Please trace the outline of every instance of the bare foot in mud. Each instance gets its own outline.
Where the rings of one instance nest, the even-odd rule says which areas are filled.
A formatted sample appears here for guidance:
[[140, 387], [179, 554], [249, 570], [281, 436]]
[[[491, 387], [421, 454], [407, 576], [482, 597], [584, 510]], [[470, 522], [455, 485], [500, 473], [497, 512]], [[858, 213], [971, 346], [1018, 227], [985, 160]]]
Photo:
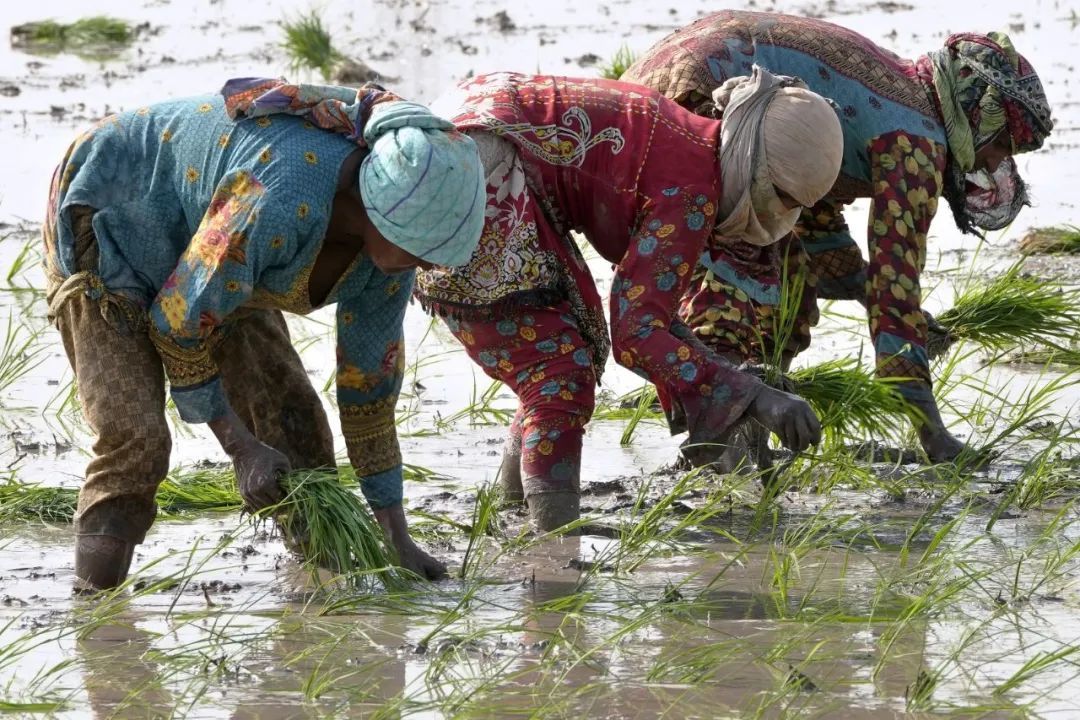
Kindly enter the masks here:
[[524, 503], [524, 497], [521, 472], [521, 458], [520, 451], [516, 452], [506, 449], [503, 454], [501, 466], [499, 472], [499, 482], [504, 503], [517, 505]]
[[921, 424], [917, 421], [919, 438], [923, 449], [931, 463], [943, 463], [953, 461], [964, 452], [967, 446], [960, 440], [951, 434], [946, 427], [936, 403], [932, 400], [911, 401], [913, 405], [921, 416]]
[[761, 427], [751, 421], [738, 424], [729, 434], [726, 439], [713, 443], [692, 443], [687, 439], [680, 448], [680, 455], [674, 469], [684, 471], [696, 467], [708, 467], [719, 474], [729, 474], [733, 473], [748, 474], [753, 472], [754, 466], [751, 443], [755, 435], [751, 426]]
[[421, 578], [432, 580], [444, 579], [447, 575], [447, 566], [432, 556], [415, 544], [408, 531], [408, 526], [401, 503], [387, 508], [381, 508], [374, 511], [375, 517], [393, 546], [400, 566], [414, 573]]
[[795, 452], [801, 452], [811, 445], [817, 445], [821, 438], [821, 428], [819, 420], [809, 404], [798, 396], [765, 386], [760, 392], [748, 409], [748, 414], [766, 428], [778, 436], [785, 447]]

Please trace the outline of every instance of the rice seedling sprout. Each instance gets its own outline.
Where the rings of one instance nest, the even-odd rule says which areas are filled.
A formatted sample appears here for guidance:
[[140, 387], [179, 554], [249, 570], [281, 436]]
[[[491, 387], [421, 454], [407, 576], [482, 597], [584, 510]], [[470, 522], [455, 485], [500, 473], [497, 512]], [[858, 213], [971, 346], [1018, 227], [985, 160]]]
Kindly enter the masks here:
[[1066, 287], [1060, 283], [1024, 274], [1019, 261], [989, 283], [974, 283], [963, 289], [957, 296], [952, 307], [938, 315], [938, 320], [956, 339], [970, 341], [990, 350], [1005, 351], [1020, 345], [1043, 345], [1066, 351], [1076, 337], [1080, 319], [1080, 290]]
[[317, 11], [313, 10], [306, 14], [282, 21], [284, 36], [282, 45], [288, 57], [290, 71], [295, 74], [305, 71], [318, 71], [324, 81], [329, 81], [337, 64], [343, 59], [343, 55], [334, 48], [329, 32], [324, 25], [322, 18]]
[[619, 48], [608, 62], [600, 68], [601, 77], [611, 80], [618, 80], [629, 68], [636, 61], [636, 54], [625, 44]]

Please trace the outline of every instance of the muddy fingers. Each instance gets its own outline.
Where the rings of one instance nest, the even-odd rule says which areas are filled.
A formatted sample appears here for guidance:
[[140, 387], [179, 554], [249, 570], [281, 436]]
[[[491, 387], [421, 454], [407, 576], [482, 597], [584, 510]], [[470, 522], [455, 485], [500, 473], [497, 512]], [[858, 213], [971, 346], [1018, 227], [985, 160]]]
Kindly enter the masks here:
[[767, 387], [758, 394], [748, 412], [765, 427], [779, 436], [784, 446], [795, 451], [800, 451], [820, 441], [820, 423], [809, 404], [797, 396]]

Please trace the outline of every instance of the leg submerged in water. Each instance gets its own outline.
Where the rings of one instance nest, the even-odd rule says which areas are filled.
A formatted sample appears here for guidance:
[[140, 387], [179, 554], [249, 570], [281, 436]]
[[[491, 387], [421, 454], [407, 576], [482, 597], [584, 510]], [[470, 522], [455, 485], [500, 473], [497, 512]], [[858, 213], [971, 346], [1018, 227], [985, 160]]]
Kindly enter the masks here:
[[491, 322], [447, 320], [449, 328], [465, 346], [471, 358], [479, 364], [489, 376], [506, 384], [518, 397], [520, 405], [511, 427], [500, 470], [501, 484], [507, 501], [526, 501], [532, 523], [541, 531], [551, 531], [578, 519], [580, 513], [579, 488], [583, 428], [592, 415], [596, 379], [589, 350], [567, 305], [552, 308], [530, 308], [514, 318]]
[[76, 594], [90, 594], [116, 587], [123, 583], [127, 576], [133, 556], [134, 544], [119, 538], [103, 535], [81, 535], [76, 538], [75, 557], [75, 577], [73, 589]]
[[504, 447], [502, 461], [499, 471], [500, 485], [504, 502], [511, 504], [522, 504], [524, 500], [522, 481], [522, 439], [521, 435], [522, 419], [522, 412], [520, 406], [512, 421]]

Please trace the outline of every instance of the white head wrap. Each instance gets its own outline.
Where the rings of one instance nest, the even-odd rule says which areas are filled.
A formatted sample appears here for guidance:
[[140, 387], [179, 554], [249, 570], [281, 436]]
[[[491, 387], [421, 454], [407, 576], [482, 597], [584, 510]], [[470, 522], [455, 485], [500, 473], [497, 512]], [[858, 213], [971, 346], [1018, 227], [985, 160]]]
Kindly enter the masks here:
[[722, 182], [718, 234], [760, 246], [772, 244], [791, 232], [802, 208], [787, 209], [775, 191], [781, 190], [805, 208], [814, 205], [832, 188], [840, 169], [843, 153], [843, 132], [834, 108], [826, 99], [808, 90], [802, 81], [792, 77], [774, 75], [755, 65], [750, 76], [730, 79], [714, 92], [713, 99], [722, 115], [720, 159]]

